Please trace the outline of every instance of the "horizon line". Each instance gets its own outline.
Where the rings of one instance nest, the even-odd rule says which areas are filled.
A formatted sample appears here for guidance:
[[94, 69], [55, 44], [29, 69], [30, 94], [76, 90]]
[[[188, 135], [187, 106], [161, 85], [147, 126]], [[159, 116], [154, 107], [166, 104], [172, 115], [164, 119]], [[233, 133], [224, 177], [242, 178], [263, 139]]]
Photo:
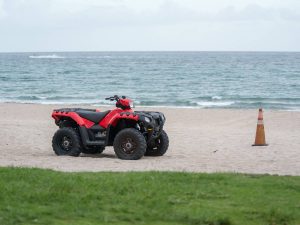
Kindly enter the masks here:
[[290, 53], [300, 53], [300, 50], [293, 51], [291, 50], [69, 50], [65, 51], [59, 50], [57, 51], [0, 51], [0, 54], [5, 53], [74, 53], [95, 52], [112, 52], [110, 53], [129, 52], [135, 53], [141, 52], [139, 53], [148, 52], [154, 52], [158, 53], [163, 52], [175, 52], [173, 53], [180, 52], [207, 52], [222, 52], [241, 53]]

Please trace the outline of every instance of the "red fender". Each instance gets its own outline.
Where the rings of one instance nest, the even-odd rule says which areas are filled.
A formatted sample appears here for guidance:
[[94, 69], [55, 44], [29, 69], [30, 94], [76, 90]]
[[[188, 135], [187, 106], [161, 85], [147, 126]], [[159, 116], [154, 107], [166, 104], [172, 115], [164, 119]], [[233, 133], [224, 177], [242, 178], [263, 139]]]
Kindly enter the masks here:
[[89, 128], [95, 124], [93, 122], [81, 117], [75, 112], [69, 112], [53, 111], [52, 116], [55, 120], [55, 121], [59, 121], [62, 117], [68, 117], [75, 121], [79, 126], [86, 126], [84, 127]]
[[[139, 120], [139, 116], [134, 113], [131, 109], [129, 110], [115, 109], [110, 112], [105, 118], [100, 121], [99, 125], [104, 128], [107, 128], [109, 125], [116, 126], [119, 120], [122, 119], [128, 119], [132, 120], [137, 121]], [[79, 116], [76, 112], [70, 112], [58, 111], [54, 110], [52, 114], [52, 117], [56, 120], [54, 121], [59, 121], [62, 117], [66, 117], [70, 118], [76, 122], [79, 126], [84, 126], [88, 128], [92, 127], [95, 123]]]
[[118, 108], [116, 109], [111, 111], [104, 119], [100, 121], [99, 125], [102, 127], [107, 128], [109, 125], [116, 126], [119, 120], [122, 119], [128, 119], [132, 120], [137, 121], [139, 120], [139, 116], [134, 113], [133, 110], [123, 110]]

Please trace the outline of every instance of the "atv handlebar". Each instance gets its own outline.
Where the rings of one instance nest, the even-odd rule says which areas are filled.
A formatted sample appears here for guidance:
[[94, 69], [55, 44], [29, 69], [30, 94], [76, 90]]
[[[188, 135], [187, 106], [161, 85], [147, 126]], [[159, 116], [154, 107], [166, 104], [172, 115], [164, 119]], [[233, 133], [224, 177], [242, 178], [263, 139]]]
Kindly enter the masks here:
[[[105, 98], [105, 100], [115, 101], [113, 100], [118, 101], [120, 100], [120, 97], [117, 95], [115, 95], [113, 96]], [[125, 96], [121, 96], [122, 99], [125, 99], [127, 97]]]

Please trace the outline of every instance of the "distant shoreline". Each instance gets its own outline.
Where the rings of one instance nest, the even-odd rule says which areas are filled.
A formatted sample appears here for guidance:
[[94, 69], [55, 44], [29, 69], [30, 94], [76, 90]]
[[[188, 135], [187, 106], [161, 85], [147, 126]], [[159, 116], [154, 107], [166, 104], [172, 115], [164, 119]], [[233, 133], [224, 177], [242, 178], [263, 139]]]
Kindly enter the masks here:
[[134, 50], [122, 51], [108, 50], [92, 51], [72, 50], [62, 51], [64, 50], [59, 50], [57, 51], [14, 51], [0, 52], [0, 54], [18, 53], [22, 54], [23, 53], [52, 53], [147, 53], [151, 52], [156, 53], [300, 53], [300, 50], [294, 51], [274, 50], [260, 50], [262, 51], [245, 50], [202, 50], [197, 51], [191, 50], [162, 50]]
[[[162, 108], [169, 109], [185, 109], [206, 110], [225, 110], [242, 111], [244, 110], [249, 111], [258, 110], [256, 109], [262, 108], [265, 110], [272, 111], [277, 112], [275, 111], [296, 112], [300, 112], [300, 109], [290, 109], [270, 108], [261, 107], [253, 108], [241, 108], [235, 107], [237, 108], [231, 107], [233, 108], [219, 107], [210, 107], [190, 106], [177, 106], [149, 105], [135, 105], [135, 108], [149, 108], [153, 109], [158, 108], [164, 109]], [[111, 108], [116, 106], [114, 104], [108, 105], [110, 104], [102, 104], [82, 103], [63, 103], [65, 102], [60, 103], [54, 102], [56, 103], [46, 103], [20, 102], [0, 102], [0, 105], [35, 105], [48, 106], [65, 107], [63, 106], [69, 107], [76, 106], [74, 107], [83, 106], [96, 108], [98, 107]]]

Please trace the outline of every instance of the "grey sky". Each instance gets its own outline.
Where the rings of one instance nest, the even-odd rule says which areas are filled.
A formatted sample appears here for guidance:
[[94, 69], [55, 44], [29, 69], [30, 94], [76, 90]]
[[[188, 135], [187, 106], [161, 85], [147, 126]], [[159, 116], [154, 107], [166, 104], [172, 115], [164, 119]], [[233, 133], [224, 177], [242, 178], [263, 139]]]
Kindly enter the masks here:
[[86, 51], [159, 50], [179, 50], [202, 51], [212, 50], [257, 51], [300, 51], [300, 0], [294, 0], [169, 0], [0, 0], [0, 51]]

